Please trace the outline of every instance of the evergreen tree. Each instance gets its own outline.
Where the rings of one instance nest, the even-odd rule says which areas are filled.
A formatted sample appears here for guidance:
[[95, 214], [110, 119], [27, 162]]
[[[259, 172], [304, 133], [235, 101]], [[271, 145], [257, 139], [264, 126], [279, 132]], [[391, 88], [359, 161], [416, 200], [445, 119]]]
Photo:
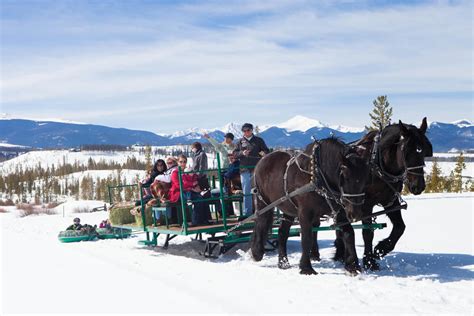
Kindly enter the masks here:
[[453, 185], [452, 192], [462, 192], [463, 188], [462, 177], [462, 171], [466, 169], [466, 165], [464, 161], [464, 157], [462, 152], [461, 152], [457, 159], [455, 167], [453, 174]]
[[103, 199], [101, 187], [101, 182], [100, 178], [97, 178], [96, 180], [95, 195], [94, 199], [97, 200], [101, 200]]
[[259, 136], [260, 132], [259, 126], [257, 124], [254, 129], [254, 134], [257, 136]]
[[145, 148], [145, 156], [146, 170], [149, 171], [152, 169], [152, 151], [151, 146], [147, 145]]
[[392, 115], [392, 108], [389, 103], [386, 95], [384, 96], [378, 96], [373, 102], [374, 107], [371, 114], [370, 112], [369, 114], [372, 122], [370, 127], [365, 128], [372, 131], [377, 130], [382, 129], [390, 124]]
[[434, 158], [431, 171], [430, 174], [427, 179], [426, 189], [425, 190], [427, 193], [442, 192], [444, 187], [444, 180], [441, 174], [441, 170], [439, 166], [438, 165], [437, 158]]
[[474, 181], [472, 181], [471, 179], [467, 181], [466, 186], [466, 191], [470, 192], [474, 192]]
[[410, 193], [409, 189], [407, 185], [403, 184], [403, 188], [401, 194], [404, 195], [409, 195]]
[[454, 173], [455, 172], [451, 171], [449, 176], [445, 177], [443, 183], [443, 187], [445, 192], [454, 192]]
[[133, 199], [134, 196], [133, 187], [126, 187], [125, 190], [125, 199], [123, 200], [128, 201], [134, 200]]

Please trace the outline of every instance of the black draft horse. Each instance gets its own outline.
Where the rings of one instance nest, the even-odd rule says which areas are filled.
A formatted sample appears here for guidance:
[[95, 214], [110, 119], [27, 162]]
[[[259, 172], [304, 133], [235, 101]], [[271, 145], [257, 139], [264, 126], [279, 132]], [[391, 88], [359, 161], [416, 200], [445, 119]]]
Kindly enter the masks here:
[[[362, 215], [361, 209], [365, 186], [369, 173], [368, 161], [353, 152], [349, 152], [349, 147], [334, 137], [319, 141], [318, 166], [319, 172], [326, 178], [328, 186], [335, 192], [342, 193], [339, 203], [344, 207], [344, 211], [338, 212], [338, 220], [343, 221], [360, 219]], [[287, 163], [293, 158], [289, 153], [282, 151], [273, 152], [265, 156], [256, 166], [254, 176], [254, 184], [257, 190], [256, 204], [258, 210], [279, 199], [286, 194], [304, 186], [314, 179], [311, 160], [316, 161], [316, 143], [308, 145], [303, 155], [296, 156], [292, 164]], [[316, 240], [312, 232], [312, 228], [319, 225], [321, 217], [332, 214], [331, 208], [324, 197], [313, 191], [293, 197], [277, 206], [284, 214], [279, 230], [279, 268], [289, 268], [286, 250], [286, 242], [288, 238], [289, 229], [295, 217], [298, 217], [301, 230], [302, 255], [299, 266], [301, 274], [318, 274], [311, 266], [311, 257], [319, 256]], [[251, 252], [254, 260], [259, 261], [263, 258], [264, 248], [269, 230], [273, 222], [273, 209], [257, 217], [251, 240]], [[355, 248], [354, 231], [351, 225], [344, 225], [341, 231], [346, 253], [345, 260], [345, 269], [352, 274], [360, 273], [360, 268]], [[330, 201], [334, 208], [343, 209], [334, 201]]]
[[[404, 124], [400, 121], [396, 124], [385, 127], [382, 131], [377, 145], [376, 139], [378, 132], [370, 132], [356, 143], [360, 154], [370, 157], [371, 170], [370, 179], [367, 184], [365, 202], [363, 206], [363, 217], [370, 215], [375, 205], [381, 205], [385, 209], [400, 207], [398, 195], [402, 190], [404, 182], [412, 194], [417, 195], [421, 194], [425, 188], [424, 170], [425, 158], [433, 155], [432, 145], [426, 136], [427, 122], [425, 116], [419, 129], [412, 125]], [[379, 242], [373, 252], [372, 245], [374, 234], [373, 230], [363, 229], [364, 249], [363, 265], [365, 269], [378, 270], [379, 266], [376, 260], [383, 257], [393, 250], [396, 244], [404, 232], [405, 226], [400, 209], [387, 214], [393, 225], [392, 231], [388, 237]], [[344, 237], [340, 232], [336, 232], [336, 253], [334, 259], [343, 262], [346, 256], [345, 251]], [[372, 220], [370, 217], [362, 220], [363, 224], [370, 224]]]

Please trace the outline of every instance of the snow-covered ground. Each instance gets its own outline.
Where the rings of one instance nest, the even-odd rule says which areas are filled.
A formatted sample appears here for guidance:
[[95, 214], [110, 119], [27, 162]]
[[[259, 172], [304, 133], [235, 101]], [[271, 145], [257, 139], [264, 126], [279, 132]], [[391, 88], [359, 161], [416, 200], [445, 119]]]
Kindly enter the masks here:
[[[382, 271], [364, 274], [357, 277], [345, 276], [341, 264], [331, 261], [333, 232], [319, 233], [322, 261], [312, 265], [320, 274], [316, 276], [299, 276], [300, 243], [296, 237], [289, 241], [289, 258], [292, 268], [285, 271], [277, 269], [277, 253], [267, 253], [263, 261], [256, 264], [249, 256], [247, 245], [242, 245], [216, 260], [202, 258], [199, 253], [204, 245], [185, 236], [173, 239], [168, 250], [147, 248], [138, 245], [137, 241], [144, 238], [143, 233], [126, 240], [107, 240], [67, 244], [59, 243], [57, 233], [71, 223], [73, 217], [79, 216], [84, 223], [97, 224], [108, 216], [105, 212], [78, 214], [70, 212], [79, 204], [87, 204], [90, 208], [103, 202], [73, 202], [58, 206], [58, 215], [44, 215], [19, 218], [18, 212], [9, 207], [9, 213], [0, 213], [1, 237], [1, 313], [168, 313], [361, 313], [472, 314], [474, 301], [473, 194], [427, 194], [407, 197], [409, 208], [404, 214], [407, 230], [394, 251], [381, 262]], [[356, 241], [359, 258], [364, 251], [360, 231], [356, 231]], [[375, 231], [375, 242], [386, 237], [391, 229]], [[378, 222], [389, 221], [383, 216]]]

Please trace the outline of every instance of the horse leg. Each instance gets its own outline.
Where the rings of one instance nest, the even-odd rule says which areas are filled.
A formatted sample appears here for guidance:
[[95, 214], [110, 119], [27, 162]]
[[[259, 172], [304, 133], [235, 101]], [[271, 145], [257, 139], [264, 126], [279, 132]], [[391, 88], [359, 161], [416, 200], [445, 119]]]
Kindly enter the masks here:
[[[339, 229], [335, 229], [336, 238], [334, 242], [334, 245], [336, 249], [335, 256], [334, 254], [333, 260], [339, 262], [344, 263], [345, 259], [345, 248], [342, 231]], [[335, 222], [336, 225], [339, 220], [337, 216], [335, 219], [334, 218]], [[342, 208], [338, 213], [343, 212]]]
[[300, 274], [310, 275], [318, 273], [312, 268], [310, 257], [311, 248], [313, 244], [312, 223], [312, 219], [310, 215], [303, 213], [305, 212], [300, 211], [299, 214], [301, 214], [300, 219], [301, 232], [302, 254], [299, 265], [300, 269]]
[[[320, 257], [318, 241], [318, 233], [317, 231], [313, 231], [313, 243], [310, 254], [310, 257], [312, 261], [319, 261], [321, 260]], [[320, 221], [316, 222], [318, 223], [313, 223], [313, 228], [319, 228], [320, 224]]]
[[289, 263], [287, 256], [287, 241], [289, 236], [289, 232], [294, 220], [294, 217], [284, 214], [278, 231], [278, 248], [279, 252], [278, 261], [278, 268], [283, 269], [288, 269], [292, 266]]
[[[364, 250], [363, 265], [364, 269], [373, 271], [377, 271], [380, 268], [376, 260], [376, 256], [373, 253], [372, 248], [372, 244], [374, 236], [374, 231], [371, 229], [363, 229], [362, 232], [364, 243]], [[366, 220], [362, 220], [362, 223], [366, 225], [371, 224], [371, 219], [364, 219]]]
[[[340, 227], [342, 234], [342, 238], [344, 242], [345, 253], [344, 256], [345, 257], [344, 261], [345, 269], [349, 274], [354, 276], [360, 273], [361, 271], [355, 247], [355, 236], [353, 228], [349, 223]], [[347, 220], [344, 213], [340, 212], [337, 218], [337, 222], [343, 222]]]
[[[401, 209], [387, 214], [391, 221], [393, 225], [393, 227], [389, 237], [383, 240], [378, 243], [374, 250], [375, 255], [378, 258], [382, 258], [394, 249], [396, 244], [405, 231], [405, 225], [401, 213]], [[393, 206], [398, 206], [399, 204], [398, 202]]]
[[344, 244], [342, 231], [338, 230], [336, 230], [336, 238], [334, 242], [334, 247], [335, 245], [336, 251], [333, 260], [336, 261], [343, 263], [345, 258], [345, 248]]
[[[273, 210], [269, 210], [256, 218], [256, 221], [252, 235], [251, 242], [251, 252], [252, 256], [255, 261], [261, 261], [263, 257], [264, 253], [264, 247], [268, 236], [268, 232], [272, 225], [273, 219]], [[259, 210], [266, 206], [259, 200], [257, 203], [258, 210]]]

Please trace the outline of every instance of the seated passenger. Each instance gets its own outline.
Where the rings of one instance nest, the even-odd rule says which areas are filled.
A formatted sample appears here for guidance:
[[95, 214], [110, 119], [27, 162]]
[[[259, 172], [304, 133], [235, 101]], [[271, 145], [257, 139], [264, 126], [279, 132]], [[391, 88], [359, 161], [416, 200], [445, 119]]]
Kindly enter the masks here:
[[80, 231], [83, 227], [84, 226], [80, 224], [80, 219], [78, 218], [74, 218], [73, 223], [73, 224], [69, 226], [66, 230], [71, 230]]
[[[183, 197], [188, 200], [195, 200], [202, 199], [201, 193], [201, 189], [198, 184], [198, 175], [194, 174], [183, 174], [182, 177], [183, 193]], [[192, 223], [193, 226], [202, 225], [207, 225], [210, 217], [209, 208], [206, 202], [193, 202]], [[171, 173], [171, 187], [168, 194], [169, 201], [174, 203], [179, 201], [180, 197], [180, 190], [178, 169], [177, 169]], [[182, 170], [186, 170], [187, 157], [183, 155], [179, 155], [178, 162], [179, 166]]]
[[176, 171], [177, 169], [177, 160], [175, 157], [169, 156], [166, 159], [167, 170], [161, 174], [156, 177], [155, 180], [168, 183], [171, 183], [171, 175], [175, 169]]
[[[157, 176], [162, 174], [167, 171], [167, 167], [164, 160], [160, 159], [158, 159], [154, 164], [152, 170], [148, 173], [146, 178], [141, 181], [140, 182], [140, 187], [144, 187], [143, 190], [143, 197], [144, 203], [146, 203], [153, 198], [150, 190], [149, 187], [154, 181]], [[140, 199], [135, 202], [135, 206], [137, 206], [141, 205]]]
[[224, 178], [228, 180], [230, 180], [234, 178], [235, 176], [240, 175], [240, 162], [234, 154], [229, 154], [228, 157], [229, 163], [227, 171], [224, 174]]
[[[224, 192], [229, 196], [234, 195], [235, 186], [233, 185], [238, 177], [240, 183], [240, 162], [235, 156], [231, 153], [227, 155], [228, 160], [227, 167], [227, 171], [223, 174]], [[225, 207], [227, 216], [234, 215], [234, 211], [233, 206], [231, 201], [225, 201]], [[212, 195], [216, 198], [220, 196], [220, 189], [212, 189]], [[223, 217], [221, 203], [217, 203], [216, 206], [218, 213]]]
[[107, 220], [104, 220], [100, 223], [99, 228], [102, 228], [111, 229], [112, 227], [110, 222], [109, 219], [105, 219]]

